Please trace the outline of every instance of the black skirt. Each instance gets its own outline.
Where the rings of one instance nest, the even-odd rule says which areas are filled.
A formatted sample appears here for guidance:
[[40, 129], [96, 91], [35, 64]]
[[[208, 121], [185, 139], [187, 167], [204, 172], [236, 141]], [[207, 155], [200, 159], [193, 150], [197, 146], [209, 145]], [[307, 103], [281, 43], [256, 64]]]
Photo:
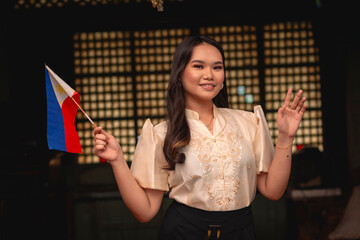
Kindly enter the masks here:
[[163, 224], [158, 236], [158, 240], [207, 240], [211, 239], [224, 240], [255, 240], [255, 232], [252, 213], [251, 206], [237, 210], [229, 211], [206, 211], [199, 209], [190, 207], [183, 204], [179, 203], [174, 200], [168, 208], [163, 220]]

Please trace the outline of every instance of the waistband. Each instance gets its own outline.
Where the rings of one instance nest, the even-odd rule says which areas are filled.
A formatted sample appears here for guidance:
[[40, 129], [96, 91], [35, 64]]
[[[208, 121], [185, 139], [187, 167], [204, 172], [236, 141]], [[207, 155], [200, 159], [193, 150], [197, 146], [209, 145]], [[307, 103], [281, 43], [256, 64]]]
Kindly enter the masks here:
[[189, 222], [201, 230], [206, 231], [209, 229], [209, 226], [216, 226], [221, 229], [221, 232], [228, 233], [248, 226], [253, 223], [253, 219], [251, 205], [247, 207], [241, 209], [229, 211], [207, 211], [187, 206], [174, 200], [172, 204], [175, 208], [179, 214], [180, 214]]

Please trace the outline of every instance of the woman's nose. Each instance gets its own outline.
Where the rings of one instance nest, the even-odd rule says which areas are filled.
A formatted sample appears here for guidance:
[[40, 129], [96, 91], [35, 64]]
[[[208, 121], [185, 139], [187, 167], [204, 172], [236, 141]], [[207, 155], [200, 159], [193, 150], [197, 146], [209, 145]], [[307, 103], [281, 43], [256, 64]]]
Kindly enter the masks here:
[[213, 77], [212, 70], [210, 69], [206, 68], [205, 67], [204, 72], [203, 78], [206, 79], [212, 79]]

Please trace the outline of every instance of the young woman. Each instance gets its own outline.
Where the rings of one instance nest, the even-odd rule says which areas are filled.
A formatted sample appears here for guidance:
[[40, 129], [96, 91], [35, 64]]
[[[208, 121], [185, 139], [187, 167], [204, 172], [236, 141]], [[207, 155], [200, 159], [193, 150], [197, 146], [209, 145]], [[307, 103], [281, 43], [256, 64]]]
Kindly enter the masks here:
[[149, 119], [145, 121], [130, 170], [127, 165], [120, 146], [113, 136], [98, 127], [94, 130], [95, 141], [94, 153], [111, 164], [122, 197], [127, 207], [140, 222], [146, 222], [152, 219], [158, 212], [165, 192], [169, 192], [169, 196], [173, 201], [166, 213], [163, 225], [158, 238], [167, 240], [178, 239], [184, 240], [191, 239], [255, 239], [251, 208], [251, 203], [254, 199], [257, 190], [267, 198], [277, 200], [282, 196], [287, 186], [291, 167], [291, 147], [297, 130], [306, 109], [305, 100], [300, 89], [291, 103], [292, 88], [288, 90], [283, 105], [278, 111], [277, 119], [278, 135], [275, 149], [274, 147], [261, 106], [255, 106], [253, 112], [231, 109], [229, 107], [226, 84], [224, 54], [223, 50], [217, 42], [210, 38], [202, 36], [187, 37], [178, 47], [174, 55], [167, 95], [167, 121], [154, 126]]

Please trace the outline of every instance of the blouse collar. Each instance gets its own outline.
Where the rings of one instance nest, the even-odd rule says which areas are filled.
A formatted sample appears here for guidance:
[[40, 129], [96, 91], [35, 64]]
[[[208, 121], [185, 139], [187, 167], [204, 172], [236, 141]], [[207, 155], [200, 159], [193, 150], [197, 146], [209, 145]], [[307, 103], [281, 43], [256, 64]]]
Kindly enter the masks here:
[[[199, 117], [199, 114], [195, 111], [185, 108], [185, 113], [187, 117], [193, 119], [197, 119], [198, 121]], [[218, 113], [218, 109], [214, 103], [213, 106], [213, 113], [215, 118], [216, 118]]]

